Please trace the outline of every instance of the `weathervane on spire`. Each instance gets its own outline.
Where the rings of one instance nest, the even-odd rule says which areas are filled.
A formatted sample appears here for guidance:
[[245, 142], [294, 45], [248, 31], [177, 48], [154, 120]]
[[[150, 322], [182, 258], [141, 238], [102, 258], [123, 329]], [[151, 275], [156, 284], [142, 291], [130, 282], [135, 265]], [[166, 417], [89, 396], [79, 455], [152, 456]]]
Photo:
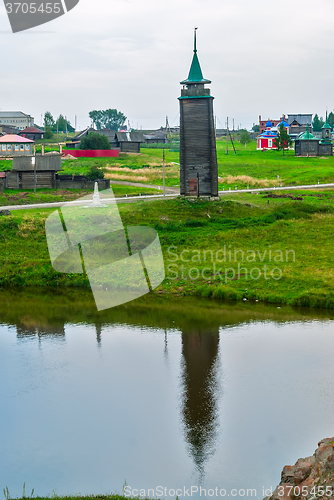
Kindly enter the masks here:
[[194, 30], [194, 53], [198, 52], [197, 51], [196, 42], [196, 32], [198, 28], [199, 27], [195, 27]]

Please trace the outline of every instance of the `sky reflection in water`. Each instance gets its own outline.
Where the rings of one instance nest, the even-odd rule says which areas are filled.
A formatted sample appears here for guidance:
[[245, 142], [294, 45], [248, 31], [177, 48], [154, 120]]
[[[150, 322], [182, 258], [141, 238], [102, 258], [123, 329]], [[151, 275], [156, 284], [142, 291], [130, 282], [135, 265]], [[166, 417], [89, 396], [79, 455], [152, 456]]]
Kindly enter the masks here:
[[21, 495], [23, 483], [38, 494], [103, 493], [121, 491], [125, 481], [132, 488], [154, 489], [158, 486], [180, 488], [198, 485], [208, 488], [256, 488], [261, 499], [262, 486], [269, 487], [278, 484], [282, 467], [287, 463], [294, 463], [298, 457], [312, 454], [319, 439], [334, 434], [332, 424], [334, 400], [332, 352], [334, 332], [329, 312], [298, 311], [251, 305], [228, 305], [211, 301], [148, 299], [97, 314], [90, 294], [73, 292], [59, 295], [1, 294], [0, 319], [0, 394], [1, 422], [0, 487], [8, 486], [12, 495]]

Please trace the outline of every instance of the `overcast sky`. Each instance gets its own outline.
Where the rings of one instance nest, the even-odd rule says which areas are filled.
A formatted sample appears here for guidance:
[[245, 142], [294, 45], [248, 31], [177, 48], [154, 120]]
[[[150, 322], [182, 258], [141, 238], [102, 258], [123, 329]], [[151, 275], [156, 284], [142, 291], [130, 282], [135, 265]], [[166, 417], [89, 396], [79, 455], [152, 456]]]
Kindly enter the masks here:
[[323, 115], [334, 108], [334, 36], [334, 0], [280, 0], [276, 2], [266, 0], [80, 0], [78, 5], [65, 15], [49, 23], [22, 33], [12, 34], [4, 5], [0, 4], [1, 67], [0, 72], [0, 110], [20, 110], [34, 116], [37, 124], [41, 124], [41, 115], [48, 109], [55, 117], [62, 113], [73, 123], [76, 114], [80, 130], [89, 124], [88, 111], [95, 109], [117, 108], [127, 116], [134, 127], [157, 128], [164, 124], [166, 114], [171, 125], [177, 125], [179, 119], [177, 98], [180, 94], [180, 81], [187, 78], [192, 57], [194, 26], [198, 26], [198, 54], [204, 77], [211, 80], [211, 93], [215, 97], [214, 106], [218, 127], [225, 126], [226, 116], [237, 125], [250, 128], [260, 114], [265, 118], [278, 118], [284, 113], [316, 113]]

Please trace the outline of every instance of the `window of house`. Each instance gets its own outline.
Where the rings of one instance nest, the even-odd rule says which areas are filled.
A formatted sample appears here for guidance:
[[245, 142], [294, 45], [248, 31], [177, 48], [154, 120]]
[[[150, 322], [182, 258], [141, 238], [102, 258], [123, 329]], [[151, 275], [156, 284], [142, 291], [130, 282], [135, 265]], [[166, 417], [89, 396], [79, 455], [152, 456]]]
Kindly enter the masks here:
[[19, 151], [19, 145], [15, 144], [15, 151]]
[[12, 149], [12, 147], [9, 143], [7, 146], [7, 151], [11, 151]]
[[27, 152], [30, 148], [29, 144], [26, 144], [25, 146], [25, 150], [27, 150]]
[[24, 144], [21, 144], [20, 146], [20, 150], [23, 151], [24, 151]]
[[4, 144], [2, 144], [2, 151], [6, 151], [6, 145]]
[[268, 142], [268, 146], [271, 147], [272, 147], [272, 139], [269, 139]]

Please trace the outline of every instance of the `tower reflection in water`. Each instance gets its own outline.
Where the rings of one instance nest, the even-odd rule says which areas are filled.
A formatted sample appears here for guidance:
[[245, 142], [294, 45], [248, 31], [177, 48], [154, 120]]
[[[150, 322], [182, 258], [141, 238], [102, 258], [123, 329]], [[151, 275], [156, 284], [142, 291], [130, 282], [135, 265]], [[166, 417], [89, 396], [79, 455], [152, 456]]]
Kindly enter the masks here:
[[206, 461], [215, 452], [215, 442], [218, 432], [218, 406], [219, 384], [218, 372], [219, 358], [219, 326], [208, 331], [193, 327], [182, 332], [182, 418], [185, 437], [200, 480], [204, 478]]
[[235, 310], [231, 319], [225, 314], [223, 319], [194, 306], [185, 312], [183, 308], [172, 311], [168, 308], [154, 309], [138, 307], [127, 308], [125, 307], [112, 309], [100, 314], [96, 313], [94, 304], [89, 302], [71, 302], [64, 308], [64, 297], [52, 296], [52, 300], [39, 300], [39, 307], [35, 307], [36, 297], [30, 302], [30, 298], [13, 296], [13, 306], [4, 308], [3, 315], [11, 325], [16, 326], [18, 340], [38, 337], [39, 341], [50, 339], [60, 341], [65, 341], [66, 324], [79, 325], [90, 325], [95, 327], [96, 342], [99, 348], [103, 347], [103, 331], [105, 327], [109, 330], [115, 325], [156, 328], [158, 332], [164, 331], [164, 359], [168, 364], [168, 330], [181, 331], [182, 358], [181, 375], [181, 418], [186, 444], [200, 479], [204, 480], [205, 464], [214, 452], [219, 427], [218, 410], [218, 399], [220, 394], [219, 345], [219, 327], [237, 321]]

